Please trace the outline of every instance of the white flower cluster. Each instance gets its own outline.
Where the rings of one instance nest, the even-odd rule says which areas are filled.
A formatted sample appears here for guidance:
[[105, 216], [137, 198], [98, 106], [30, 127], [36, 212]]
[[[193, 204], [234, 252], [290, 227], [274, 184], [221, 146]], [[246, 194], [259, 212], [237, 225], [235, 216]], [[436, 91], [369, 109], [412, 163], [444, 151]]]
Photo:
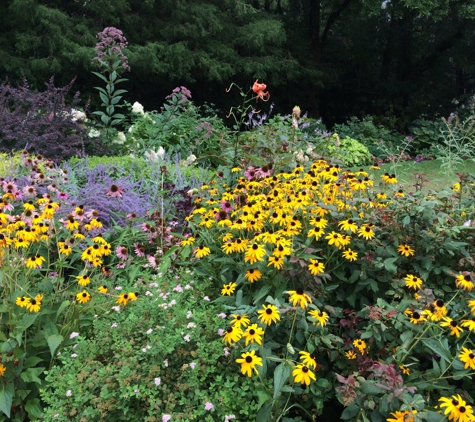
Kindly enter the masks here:
[[166, 151], [165, 150], [162, 146], [160, 146], [157, 151], [150, 150], [150, 151], [145, 152], [145, 154], [144, 154], [147, 159], [152, 162], [158, 162], [159, 160], [163, 160], [164, 156]]

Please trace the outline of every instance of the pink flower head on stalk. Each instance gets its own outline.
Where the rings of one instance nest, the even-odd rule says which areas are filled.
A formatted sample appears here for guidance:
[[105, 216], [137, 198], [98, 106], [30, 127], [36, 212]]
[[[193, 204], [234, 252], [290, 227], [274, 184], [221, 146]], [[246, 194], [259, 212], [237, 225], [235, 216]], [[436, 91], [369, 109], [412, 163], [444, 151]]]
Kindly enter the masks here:
[[249, 166], [247, 170], [244, 173], [244, 175], [249, 179], [247, 180], [251, 180], [255, 179], [256, 175], [256, 170], [253, 166]]
[[123, 35], [122, 31], [114, 27], [108, 27], [95, 36], [100, 40], [95, 46], [96, 56], [93, 60], [96, 60], [100, 62], [116, 61], [118, 57], [122, 62], [122, 68], [126, 71], [130, 71], [130, 68], [128, 64], [128, 59], [122, 51], [128, 44], [126, 39]]
[[214, 405], [211, 402], [207, 402], [205, 405], [205, 410], [209, 411], [214, 409]]
[[116, 251], [116, 255], [119, 259], [124, 260], [126, 260], [128, 257], [128, 251], [126, 247], [121, 246], [117, 246]]
[[105, 194], [111, 197], [122, 197], [123, 191], [120, 187], [114, 184], [112, 184], [109, 189], [109, 191]]
[[224, 200], [223, 200], [220, 205], [221, 205], [221, 209], [227, 212], [231, 212], [233, 209], [232, 203], [230, 201]]

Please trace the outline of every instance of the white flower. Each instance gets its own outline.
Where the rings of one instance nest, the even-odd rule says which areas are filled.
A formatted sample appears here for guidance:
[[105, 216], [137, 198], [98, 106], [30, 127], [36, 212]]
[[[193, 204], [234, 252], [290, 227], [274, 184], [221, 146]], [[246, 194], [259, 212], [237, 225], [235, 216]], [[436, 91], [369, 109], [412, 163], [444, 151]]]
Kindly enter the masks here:
[[126, 137], [124, 133], [125, 132], [118, 132], [118, 136], [119, 140], [115, 143], [122, 144], [126, 141]]
[[95, 138], [100, 137], [101, 133], [101, 132], [95, 129], [91, 129], [88, 134], [89, 137], [91, 138]]
[[157, 378], [154, 379], [154, 382], [156, 386], [159, 386], [161, 382], [161, 379], [157, 377]]
[[86, 121], [86, 114], [78, 110], [72, 109], [71, 112], [71, 120], [74, 122], [82, 122]]
[[185, 165], [188, 166], [195, 162], [197, 159], [197, 157], [193, 154], [192, 154], [188, 157], [187, 158], [185, 162]]
[[133, 113], [144, 114], [144, 108], [139, 102], [135, 102], [132, 107], [132, 111]]
[[71, 397], [72, 393], [71, 390], [67, 390], [66, 395], [67, 397]]
[[145, 154], [144, 154], [147, 159], [152, 162], [156, 162], [160, 160], [163, 160], [165, 153], [165, 149], [161, 146], [160, 146], [157, 151], [150, 150], [150, 151], [145, 152]]
[[70, 339], [72, 339], [80, 335], [78, 334], [80, 333], [74, 332], [72, 332], [70, 335]]

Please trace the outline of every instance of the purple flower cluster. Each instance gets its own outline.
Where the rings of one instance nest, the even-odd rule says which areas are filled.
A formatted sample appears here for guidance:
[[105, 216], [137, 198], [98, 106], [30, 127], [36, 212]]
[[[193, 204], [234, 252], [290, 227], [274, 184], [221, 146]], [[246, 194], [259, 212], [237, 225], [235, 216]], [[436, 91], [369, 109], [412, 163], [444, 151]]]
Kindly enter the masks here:
[[122, 62], [122, 68], [126, 71], [130, 71], [130, 68], [128, 64], [128, 59], [125, 55], [122, 50], [126, 48], [128, 44], [126, 39], [123, 35], [122, 31], [114, 27], [107, 27], [95, 36], [100, 40], [95, 46], [96, 56], [93, 60], [96, 60], [100, 62], [108, 62], [115, 61], [118, 57]]
[[181, 100], [182, 104], [186, 103], [188, 100], [192, 98], [191, 91], [186, 88], [187, 87], [181, 86], [179, 87], [174, 88], [171, 94], [165, 97], [167, 99], [172, 99], [175, 97], [180, 98], [181, 96]]

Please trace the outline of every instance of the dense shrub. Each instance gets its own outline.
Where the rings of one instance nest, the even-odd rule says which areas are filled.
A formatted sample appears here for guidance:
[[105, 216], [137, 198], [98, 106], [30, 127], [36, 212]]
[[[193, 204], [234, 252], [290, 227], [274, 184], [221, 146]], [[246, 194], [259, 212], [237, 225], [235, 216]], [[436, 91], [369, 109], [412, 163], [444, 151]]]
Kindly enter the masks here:
[[28, 82], [24, 79], [23, 84], [16, 88], [12, 87], [8, 80], [3, 82], [0, 86], [0, 149], [6, 152], [25, 149], [59, 161], [75, 155], [81, 155], [92, 150], [94, 145], [86, 135], [84, 126], [85, 114], [76, 110], [80, 101], [78, 91], [70, 102], [66, 101], [74, 80], [62, 88], [55, 88], [53, 78], [45, 84], [46, 88], [45, 92], [36, 92], [30, 89]]

